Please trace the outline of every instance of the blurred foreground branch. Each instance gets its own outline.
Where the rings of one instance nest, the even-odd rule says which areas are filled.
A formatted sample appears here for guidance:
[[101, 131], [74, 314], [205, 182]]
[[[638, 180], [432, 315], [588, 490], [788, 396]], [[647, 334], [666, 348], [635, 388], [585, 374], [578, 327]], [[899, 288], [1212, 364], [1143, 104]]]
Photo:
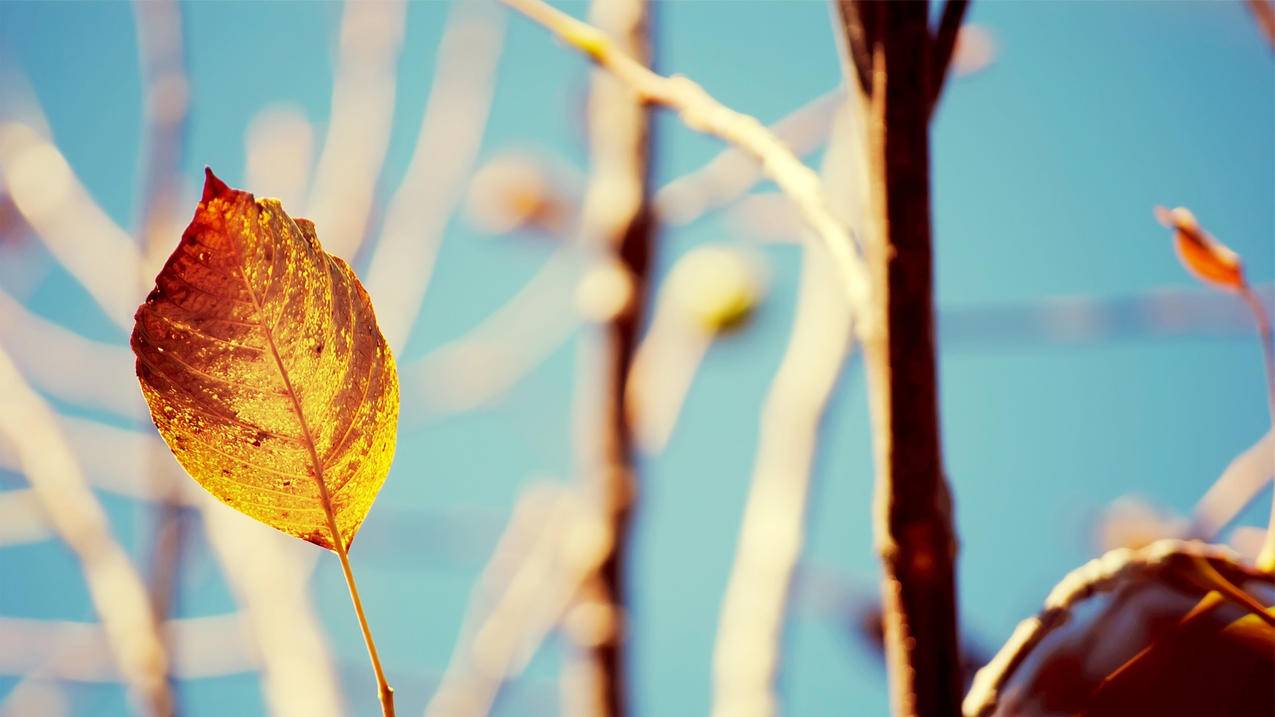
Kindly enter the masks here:
[[[816, 457], [820, 423], [852, 348], [853, 320], [839, 290], [838, 278], [818, 253], [808, 248], [803, 253], [797, 308], [788, 346], [768, 392], [761, 416], [754, 468], [731, 572], [724, 595], [714, 653], [713, 714], [719, 717], [768, 717], [780, 713], [776, 691], [786, 618], [805, 535], [805, 517]], [[863, 159], [852, 123], [859, 114], [848, 110], [855, 97], [843, 97], [837, 124], [824, 161], [823, 183], [844, 200], [833, 208], [850, 227], [862, 223], [863, 203], [853, 199], [863, 192]]]
[[[55, 145], [35, 129], [25, 124], [12, 122], [0, 125], [0, 175], [21, 215], [40, 238], [53, 256], [80, 282], [114, 325], [125, 332], [130, 331], [139, 293], [134, 282], [119, 277], [136, 277], [141, 255], [135, 242], [95, 203]], [[83, 237], [92, 237], [93, 241], [85, 242]]]
[[503, 44], [504, 16], [491, 13], [485, 0], [464, 0], [456, 3], [438, 49], [435, 75], [406, 176], [390, 201], [381, 235], [373, 250], [365, 280], [368, 292], [376, 301], [378, 321], [395, 352], [405, 347], [433, 272], [434, 260], [449, 218], [460, 199], [481, 142], [492, 99], [495, 75]]
[[165, 679], [168, 659], [144, 584], [120, 545], [116, 542], [103, 509], [87, 485], [49, 407], [28, 387], [6, 354], [0, 350], [0, 433], [7, 435], [43, 511], [58, 534], [79, 559], [93, 604], [101, 619], [114, 656], [138, 707], [153, 715], [166, 716], [173, 712], [174, 702]]
[[345, 4], [341, 22], [338, 54], [334, 75], [328, 129], [314, 173], [315, 178], [305, 213], [322, 232], [325, 249], [334, 255], [351, 261], [364, 240], [372, 210], [375, 190], [389, 142], [395, 99], [397, 63], [405, 26], [406, 4], [403, 0], [388, 0], [384, 2], [353, 2]]
[[[649, 114], [638, 92], [619, 79], [598, 71], [592, 79], [588, 107], [590, 170], [579, 221], [582, 248], [592, 262], [584, 281], [594, 290], [582, 292], [585, 311], [598, 325], [583, 347], [576, 392], [576, 442], [587, 492], [604, 522], [606, 535], [596, 568], [588, 575], [576, 608], [602, 616], [597, 630], [567, 632], [583, 656], [583, 663], [567, 669], [565, 678], [573, 683], [565, 696], [567, 712], [602, 717], [622, 717], [629, 713], [627, 645], [631, 637], [627, 579], [632, 514], [638, 491], [634, 427], [625, 401], [625, 387], [644, 320], [654, 239], [653, 218], [649, 204], [651, 149]], [[594, 0], [589, 13], [625, 54], [648, 62], [651, 54], [646, 0]]]
[[461, 635], [448, 668], [426, 712], [427, 717], [472, 717], [488, 714], [504, 682], [520, 671], [545, 637], [563, 617], [581, 585], [607, 551], [607, 530], [596, 511], [570, 489], [553, 486], [534, 486], [522, 494], [470, 600]]

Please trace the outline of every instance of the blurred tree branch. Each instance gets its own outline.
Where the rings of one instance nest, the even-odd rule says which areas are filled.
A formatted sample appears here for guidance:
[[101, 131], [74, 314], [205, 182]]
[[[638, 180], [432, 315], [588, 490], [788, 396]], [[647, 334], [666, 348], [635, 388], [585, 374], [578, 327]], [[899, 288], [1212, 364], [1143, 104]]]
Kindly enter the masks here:
[[352, 261], [364, 241], [372, 211], [374, 195], [388, 146], [395, 101], [397, 64], [405, 26], [406, 4], [403, 0], [388, 0], [384, 2], [353, 2], [345, 4], [340, 27], [338, 54], [334, 74], [328, 128], [316, 167], [306, 212], [302, 213], [323, 230], [325, 248], [334, 255]]
[[571, 488], [536, 484], [522, 493], [470, 599], [460, 638], [448, 668], [426, 712], [428, 717], [477, 716], [488, 714], [506, 680], [518, 673], [554, 626], [561, 621], [585, 579], [597, 569], [599, 561], [608, 550], [607, 528], [594, 508]]
[[102, 621], [112, 651], [137, 707], [152, 715], [167, 716], [174, 711], [174, 701], [166, 681], [168, 659], [145, 586], [123, 549], [114, 538], [102, 507], [87, 485], [49, 407], [29, 388], [5, 352], [0, 349], [0, 433], [6, 434], [17, 454], [20, 465], [52, 527], [80, 561], [91, 600]]
[[403, 351], [426, 292], [447, 222], [463, 195], [463, 189], [479, 149], [490, 108], [497, 68], [503, 47], [504, 15], [491, 12], [485, 0], [462, 0], [455, 4], [438, 48], [435, 75], [406, 176], [391, 199], [379, 239], [373, 247], [365, 280], [368, 293], [375, 299], [379, 322], [395, 351]]
[[[588, 107], [588, 130], [591, 167], [582, 204], [579, 224], [582, 248], [592, 260], [589, 271], [602, 282], [606, 296], [591, 297], [599, 306], [585, 307], [598, 326], [582, 347], [576, 398], [576, 429], [579, 469], [585, 478], [586, 490], [602, 515], [607, 534], [596, 570], [586, 577], [576, 608], [604, 616], [596, 630], [567, 632], [584, 658], [582, 669], [568, 671], [568, 678], [578, 681], [573, 692], [586, 715], [621, 717], [629, 713], [627, 644], [630, 638], [627, 579], [632, 513], [638, 492], [634, 427], [625, 402], [625, 387], [647, 308], [654, 233], [650, 196], [651, 137], [648, 112], [639, 93], [626, 83], [601, 71], [592, 77]], [[646, 61], [652, 56], [646, 0], [594, 0], [589, 13], [620, 53]]]
[[[141, 262], [138, 266], [139, 297], [150, 288], [153, 274], [162, 264], [174, 237], [182, 234], [179, 204], [182, 185], [180, 167], [183, 160], [190, 94], [185, 69], [183, 29], [180, 5], [174, 0], [137, 0], [133, 5], [145, 101], [144, 123], [145, 155], [141, 193], [143, 209], [140, 224]], [[160, 498], [153, 512], [149, 574], [149, 590], [157, 621], [162, 622], [169, 615], [178, 596], [181, 558], [186, 545], [187, 517], [178, 499], [162, 492], [169, 483], [157, 477], [162, 464], [152, 461], [145, 468]]]
[[[713, 714], [721, 717], [768, 716], [780, 713], [776, 689], [789, 603], [805, 537], [805, 516], [816, 457], [820, 423], [852, 349], [853, 323], [835, 275], [817, 252], [807, 248], [803, 253], [797, 306], [787, 349], [769, 389], [761, 414], [755, 461], [735, 554], [722, 605], [714, 653]], [[852, 227], [862, 224], [863, 206], [853, 198], [863, 190], [861, 146], [849, 124], [859, 116], [847, 106], [858, 98], [843, 95], [839, 114], [824, 162], [823, 183], [845, 200], [832, 206], [839, 218]]]

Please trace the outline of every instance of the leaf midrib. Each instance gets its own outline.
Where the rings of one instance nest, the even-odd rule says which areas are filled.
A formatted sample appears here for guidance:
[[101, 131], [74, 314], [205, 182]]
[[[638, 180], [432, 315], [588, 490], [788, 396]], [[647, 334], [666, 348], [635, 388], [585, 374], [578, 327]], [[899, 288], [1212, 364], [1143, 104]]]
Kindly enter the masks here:
[[272, 328], [262, 320], [265, 316], [263, 307], [247, 277], [241, 257], [239, 273], [258, 318], [258, 325], [262, 330], [266, 340], [266, 345], [274, 361], [301, 428], [303, 441], [310, 455], [315, 473], [314, 477], [319, 491], [320, 502], [326, 517], [334, 549], [344, 555], [345, 548], [336, 520], [325, 481], [323, 464], [318, 455], [315, 442], [301, 406], [299, 397], [293, 386], [274, 339]]

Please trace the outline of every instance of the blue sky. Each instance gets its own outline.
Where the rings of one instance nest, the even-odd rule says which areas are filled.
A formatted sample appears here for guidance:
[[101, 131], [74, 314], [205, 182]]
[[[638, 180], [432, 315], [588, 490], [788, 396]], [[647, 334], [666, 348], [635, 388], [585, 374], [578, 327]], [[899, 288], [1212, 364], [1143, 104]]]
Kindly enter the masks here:
[[[1211, 231], [1245, 257], [1252, 281], [1270, 282], [1275, 267], [1275, 64], [1243, 4], [1181, 2], [1039, 3], [975, 2], [968, 18], [990, 29], [999, 47], [994, 66], [949, 85], [932, 130], [937, 297], [944, 309], [1063, 295], [1112, 296], [1191, 285], [1150, 211], [1155, 204], [1189, 205]], [[1062, 574], [1092, 555], [1091, 524], [1098, 510], [1130, 492], [1186, 513], [1229, 460], [1263, 433], [1268, 422], [1256, 344], [1250, 337], [1121, 338], [1088, 344], [968, 343], [941, 348], [942, 415], [947, 469], [954, 488], [961, 536], [960, 591], [965, 626], [983, 645], [998, 645]], [[769, 246], [770, 295], [749, 329], [712, 347], [667, 452], [644, 462], [634, 561], [634, 698], [638, 715], [703, 715], [709, 703], [712, 642], [754, 454], [758, 411], [787, 338], [799, 263], [794, 246]], [[394, 469], [360, 539], [386, 551], [353, 558], [391, 677], [437, 672], [445, 666], [481, 558], [399, 560], [418, 536], [392, 534], [376, 520], [383, 507], [509, 511], [519, 488], [539, 475], [571, 475], [570, 416], [576, 351], [565, 345], [495, 407], [438, 421], [405, 423]], [[138, 210], [141, 98], [132, 10], [128, 3], [0, 3], [0, 68], [23, 72], [43, 107], [58, 145], [96, 200], [121, 225], [133, 228]], [[293, 102], [321, 132], [327, 120], [340, 4], [200, 2], [183, 4], [194, 107], [185, 162], [190, 206], [205, 163], [233, 185], [242, 180], [244, 130], [265, 103]], [[827, 5], [815, 1], [668, 0], [654, 8], [659, 68], [695, 78], [726, 104], [770, 122], [840, 82]], [[527, 21], [511, 17], [483, 156], [534, 145], [583, 166], [587, 156], [580, 128], [588, 65]], [[823, 429], [810, 515], [807, 557], [871, 588], [878, 574], [869, 530], [871, 468], [863, 381], [858, 364], [843, 378]], [[461, 334], [518, 289], [552, 252], [548, 243], [485, 240], [461, 218], [450, 226], [405, 362]], [[843, 624], [806, 611], [793, 615], [783, 669], [782, 695], [791, 715], [882, 714], [886, 709], [884, 673]], [[89, 620], [93, 614], [68, 551], [53, 542], [0, 552], [0, 615]], [[389, 153], [378, 184], [383, 202], [405, 173], [430, 83], [447, 4], [418, 1], [409, 8]], [[125, 341], [79, 288], [36, 249], [15, 255], [38, 280], [24, 294], [33, 310], [101, 340]], [[342, 657], [358, 667], [363, 653], [335, 560], [323, 560], [312, 585], [325, 625]], [[189, 715], [251, 714], [261, 709], [255, 676], [234, 676], [182, 685], [183, 703]], [[711, 158], [721, 147], [663, 114], [657, 119], [656, 183], [679, 176]], [[187, 565], [180, 608], [182, 615], [218, 614], [234, 607], [224, 582], [200, 545]], [[719, 215], [659, 235], [658, 271], [698, 244], [732, 239]], [[517, 716], [521, 699], [552, 699], [558, 654], [550, 645], [497, 711]], [[139, 556], [146, 546], [146, 521], [139, 507], [112, 498], [107, 503], [120, 538]], [[76, 687], [76, 714], [118, 715], [126, 709], [120, 689]], [[345, 690], [352, 714], [371, 714], [363, 671], [354, 669]], [[428, 686], [403, 686], [401, 714], [423, 708]], [[18, 487], [22, 478], [7, 474], [0, 487]]]

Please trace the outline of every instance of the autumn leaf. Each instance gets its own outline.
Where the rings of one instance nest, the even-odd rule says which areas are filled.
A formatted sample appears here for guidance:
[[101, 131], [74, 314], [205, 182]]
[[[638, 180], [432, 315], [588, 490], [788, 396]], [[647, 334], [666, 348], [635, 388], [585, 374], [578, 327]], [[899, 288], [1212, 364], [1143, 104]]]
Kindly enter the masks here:
[[1191, 211], [1183, 207], [1178, 207], [1172, 210], [1159, 206], [1154, 209], [1157, 220], [1165, 226], [1174, 230], [1175, 245], [1180, 259], [1186, 268], [1204, 282], [1217, 287], [1235, 290], [1245, 287], [1242, 263], [1238, 255], [1201, 228]]
[[[203, 197], [180, 243], [156, 278], [156, 286], [136, 313], [132, 341], [138, 378], [156, 426], [185, 470], [215, 497], [243, 513], [284, 532], [342, 553], [359, 529], [387, 475], [395, 450], [399, 395], [395, 363], [376, 322], [369, 297], [347, 263], [322, 251], [312, 222], [289, 217], [278, 201], [231, 189], [207, 170]], [[341, 546], [335, 545], [333, 532], [339, 530]]]

